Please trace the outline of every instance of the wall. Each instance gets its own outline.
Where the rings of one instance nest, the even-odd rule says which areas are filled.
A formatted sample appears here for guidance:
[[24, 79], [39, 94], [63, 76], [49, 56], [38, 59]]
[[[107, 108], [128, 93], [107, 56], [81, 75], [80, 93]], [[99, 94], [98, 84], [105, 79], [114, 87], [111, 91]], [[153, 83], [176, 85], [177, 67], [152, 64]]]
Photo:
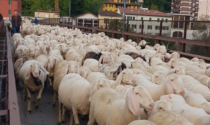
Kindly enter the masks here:
[[[35, 17], [42, 18], [50, 18], [48, 17], [53, 18], [59, 18], [59, 13], [55, 13], [43, 12], [35, 12]], [[40, 14], [40, 16], [37, 15]], [[50, 17], [49, 15], [50, 13]]]
[[105, 24], [103, 19], [117, 19], [121, 20], [123, 18], [121, 17], [115, 17], [101, 16], [100, 15], [98, 16], [99, 22], [99, 27], [101, 27], [105, 28], [106, 26], [106, 22]]
[[[141, 26], [139, 25], [142, 25], [142, 21], [140, 21], [142, 18], [143, 16], [143, 20], [150, 20], [151, 17], [151, 20], [155, 20], [153, 21], [144, 21], [144, 28], [143, 30], [144, 34], [153, 35], [158, 35], [160, 30], [157, 28], [156, 27], [156, 26], [160, 26], [160, 22], [158, 22], [157, 23], [158, 17], [160, 21], [161, 20], [163, 19], [164, 21], [162, 25], [163, 26], [165, 26], [163, 27], [168, 29], [163, 29], [162, 31], [162, 35], [166, 36], [170, 36], [172, 34], [170, 33], [171, 27], [171, 22], [167, 22], [166, 24], [165, 20], [167, 19], [168, 21], [173, 19], [171, 18], [173, 17], [166, 17], [156, 16], [152, 16], [136, 15], [130, 15], [126, 14], [126, 20], [128, 16], [131, 17], [132, 17], [132, 20], [129, 20], [129, 23], [130, 27], [133, 27], [134, 31], [138, 33], [141, 33]], [[151, 29], [149, 28], [148, 30], [148, 26], [149, 26], [153, 27]], [[133, 20], [133, 16], [134, 18], [135, 16], [135, 20]]]
[[199, 5], [198, 16], [198, 20], [201, 15], [206, 15], [210, 16], [210, 1], [206, 0], [199, 0]]
[[[21, 11], [19, 7], [18, 9], [18, 1], [11, 1], [11, 5], [9, 5], [9, 0], [0, 0], [0, 12], [3, 16], [4, 18], [11, 17], [13, 14], [14, 16], [14, 10], [18, 10], [18, 11], [21, 16]], [[9, 10], [11, 10], [11, 15], [9, 15]]]

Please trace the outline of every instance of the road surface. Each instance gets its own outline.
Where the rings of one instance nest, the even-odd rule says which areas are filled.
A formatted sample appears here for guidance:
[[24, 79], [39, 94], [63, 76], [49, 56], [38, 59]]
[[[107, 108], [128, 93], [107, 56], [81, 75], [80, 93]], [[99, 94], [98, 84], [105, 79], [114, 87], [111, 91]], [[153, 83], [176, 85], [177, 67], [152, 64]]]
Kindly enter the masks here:
[[[53, 91], [51, 87], [47, 86], [45, 90], [43, 91], [41, 99], [39, 103], [39, 108], [35, 110], [35, 106], [33, 102], [33, 98], [34, 96], [32, 95], [31, 105], [32, 113], [30, 114], [27, 113], [27, 101], [26, 103], [23, 99], [22, 93], [23, 93], [22, 88], [24, 87], [20, 86], [22, 87], [18, 90], [17, 91], [18, 101], [20, 113], [21, 121], [21, 125], [55, 125], [57, 124], [58, 114], [58, 102], [54, 108], [52, 108], [52, 105]], [[80, 125], [87, 125], [88, 120], [88, 116], [86, 115], [84, 120], [81, 120], [81, 116], [80, 119]], [[61, 124], [63, 125], [69, 125], [69, 122], [70, 116], [68, 112], [66, 114], [66, 123]]]

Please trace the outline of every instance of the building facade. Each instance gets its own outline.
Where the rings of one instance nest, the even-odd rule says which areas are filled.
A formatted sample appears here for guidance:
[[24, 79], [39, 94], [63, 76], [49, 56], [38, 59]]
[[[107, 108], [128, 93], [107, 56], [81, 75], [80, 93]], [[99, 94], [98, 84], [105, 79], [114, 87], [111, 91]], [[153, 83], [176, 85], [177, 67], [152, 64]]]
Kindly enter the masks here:
[[199, 20], [199, 17], [203, 15], [207, 15], [210, 16], [210, 1], [206, 0], [172, 0], [171, 5], [171, 12], [175, 14], [188, 15], [190, 15], [192, 20]]
[[0, 0], [0, 12], [3, 16], [5, 18], [11, 18], [12, 15], [14, 15], [14, 10], [17, 10], [20, 16], [22, 12], [22, 6], [21, 8], [22, 4], [21, 0]]
[[[136, 33], [141, 33], [141, 31], [143, 26], [143, 34], [154, 35], [158, 35], [160, 31], [160, 20], [164, 21], [163, 22], [162, 27], [162, 35], [165, 36], [170, 36], [171, 34], [170, 32], [171, 28], [171, 24], [170, 20], [172, 20], [172, 16], [168, 14], [156, 10], [152, 10], [134, 9], [125, 9], [125, 17], [127, 20], [131, 28], [132, 27]], [[117, 12], [119, 14], [123, 14], [123, 8], [119, 8]], [[144, 24], [142, 27], [142, 21], [140, 20], [144, 20]]]
[[118, 20], [122, 20], [122, 15], [115, 12], [105, 11], [99, 11], [98, 15], [99, 23], [99, 27], [102, 28], [102, 27], [105, 28], [106, 26], [106, 22], [109, 23], [109, 20], [117, 19]]
[[[117, 12], [118, 8], [120, 7], [124, 7], [124, 0], [107, 0], [106, 2], [105, 0], [103, 7], [102, 5], [102, 10], [105, 11], [110, 11]], [[131, 3], [131, 1], [129, 0], [125, 0], [126, 2], [126, 8], [134, 9], [138, 9], [142, 7], [142, 5], [138, 3]]]
[[48, 18], [59, 18], [60, 16], [59, 12], [57, 11], [41, 10], [37, 10], [33, 13], [36, 13], [33, 15], [39, 19]]

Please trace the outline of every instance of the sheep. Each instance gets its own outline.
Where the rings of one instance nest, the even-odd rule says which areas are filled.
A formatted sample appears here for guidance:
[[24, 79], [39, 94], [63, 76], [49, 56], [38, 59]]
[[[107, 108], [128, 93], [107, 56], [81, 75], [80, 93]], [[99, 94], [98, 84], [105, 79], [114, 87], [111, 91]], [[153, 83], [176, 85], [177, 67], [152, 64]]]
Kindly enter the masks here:
[[182, 80], [179, 78], [180, 77], [174, 74], [172, 74], [166, 77], [165, 81], [161, 85], [157, 85], [151, 82], [142, 75], [138, 74], [134, 76], [136, 81], [137, 86], [138, 85], [140, 85], [144, 86], [144, 87], [150, 94], [153, 100], [155, 101], [159, 100], [161, 96], [166, 94], [169, 93], [173, 93], [178, 94], [182, 96], [184, 96], [184, 86]]
[[209, 114], [210, 114], [210, 110], [209, 106], [210, 108], [210, 104], [201, 94], [195, 93], [194, 93], [186, 89], [185, 90], [185, 94], [184, 98], [187, 104], [193, 107], [201, 108], [204, 109], [205, 112]]
[[136, 53], [132, 52], [128, 53], [125, 53], [125, 55], [129, 55], [130, 56], [135, 60], [136, 58], [140, 58], [144, 60], [145, 61], [146, 61], [145, 57], [143, 57], [140, 55]]
[[[35, 105], [36, 110], [38, 107], [38, 103], [41, 98], [41, 95], [44, 88], [44, 83], [46, 79], [48, 73], [46, 69], [37, 61], [33, 60], [28, 60], [30, 61], [26, 61], [20, 69], [18, 75], [18, 76], [20, 80], [24, 85], [24, 100], [26, 100], [26, 95], [28, 100], [28, 105], [27, 112], [30, 113], [31, 113], [31, 96], [30, 91], [35, 91], [35, 100], [36, 106]], [[38, 95], [37, 93], [38, 91]]]
[[178, 114], [174, 113], [170, 111], [165, 111], [163, 112], [158, 112], [151, 116], [150, 116], [148, 120], [156, 124], [157, 125], [194, 125], [191, 123], [185, 118]]
[[163, 83], [164, 82], [166, 77], [165, 74], [160, 71], [156, 71], [152, 76], [151, 82], [152, 81], [154, 83], [159, 85]]
[[92, 72], [98, 72], [99, 71], [98, 62], [97, 60], [93, 59], [86, 59], [84, 62], [83, 66], [85, 66], [89, 68]]
[[156, 124], [147, 120], [136, 120], [132, 122], [127, 125], [156, 125]]
[[80, 63], [81, 66], [82, 64], [83, 58], [84, 57], [80, 55], [77, 51], [72, 48], [68, 50], [65, 55], [65, 60], [70, 61], [76, 61]]
[[192, 77], [187, 75], [182, 75], [184, 76], [180, 76], [180, 77], [182, 80], [184, 84], [184, 87], [189, 90], [195, 93], [199, 93], [200, 94], [208, 101], [210, 101], [210, 93], [209, 88], [199, 83], [200, 82], [196, 80]]
[[61, 81], [66, 74], [71, 73], [78, 73], [79, 75], [79, 70], [80, 66], [78, 62], [73, 61], [59, 60], [61, 61], [57, 61], [56, 65], [55, 63], [54, 74], [54, 80], [53, 89], [54, 93], [53, 100], [53, 107], [54, 107], [56, 103], [56, 99], [59, 86]]
[[[114, 64], [115, 63], [114, 59], [111, 53], [109, 52], [102, 52], [102, 54], [99, 60], [98, 66], [100, 67], [101, 61], [103, 65], [104, 64], [108, 63], [111, 64], [109, 63]], [[103, 60], [103, 61], [102, 62], [102, 60]]]
[[84, 78], [87, 79], [88, 75], [92, 72], [91, 71], [88, 67], [82, 66], [81, 66], [79, 70], [79, 74]]
[[133, 120], [137, 120], [138, 114], [139, 114], [140, 106], [148, 110], [152, 109], [154, 105], [154, 102], [149, 94], [143, 87], [139, 86], [130, 89], [126, 97], [127, 98], [122, 97], [116, 90], [109, 88], [102, 88], [98, 90], [92, 95], [91, 102], [89, 117], [88, 125], [92, 125], [96, 122], [101, 125], [111, 124], [120, 125], [126, 125], [133, 121]]
[[192, 123], [196, 125], [209, 125], [210, 123], [210, 115], [206, 114], [206, 112], [202, 109], [195, 108], [190, 106], [185, 102], [184, 98], [179, 95], [171, 94], [167, 95], [161, 96], [160, 100], [165, 100], [169, 102], [173, 105], [172, 110], [172, 112], [176, 113], [183, 116]]
[[23, 57], [23, 54], [27, 52], [28, 50], [28, 48], [24, 45], [19, 45], [15, 51], [14, 55], [15, 61], [18, 59]]
[[202, 84], [208, 87], [209, 89], [210, 87], [210, 77], [206, 76], [207, 75], [202, 75], [198, 73], [194, 72], [186, 72], [186, 74], [191, 76], [197, 80]]
[[[72, 118], [74, 117], [75, 124], [78, 125], [79, 125], [78, 113], [84, 115], [89, 113], [90, 104], [89, 99], [88, 101], [90, 95], [94, 94], [99, 89], [108, 87], [109, 89], [109, 84], [99, 82], [92, 85], [89, 82], [79, 75], [74, 73], [72, 73], [70, 74], [65, 75], [60, 84], [58, 92], [59, 98], [59, 117], [58, 124], [60, 124], [63, 118], [61, 118], [61, 114], [65, 114], [65, 112], [62, 113], [62, 112], [61, 108], [63, 104], [66, 108], [70, 110], [70, 124], [74, 123]], [[78, 91], [79, 90], [81, 91]]]
[[141, 49], [144, 49], [147, 44], [147, 42], [145, 40], [141, 40], [138, 45], [139, 46], [141, 46]]
[[[99, 60], [102, 55], [101, 51], [100, 53], [96, 53], [92, 51], [91, 51], [89, 52], [88, 52], [85, 56], [83, 60], [87, 60], [86, 59], [90, 58], [95, 59], [99, 61]], [[84, 62], [85, 61], [83, 61], [83, 62]], [[83, 63], [82, 64], [83, 66]]]
[[34, 59], [38, 61], [39, 61], [46, 70], [47, 68], [48, 60], [48, 56], [43, 54], [41, 55], [40, 55]]

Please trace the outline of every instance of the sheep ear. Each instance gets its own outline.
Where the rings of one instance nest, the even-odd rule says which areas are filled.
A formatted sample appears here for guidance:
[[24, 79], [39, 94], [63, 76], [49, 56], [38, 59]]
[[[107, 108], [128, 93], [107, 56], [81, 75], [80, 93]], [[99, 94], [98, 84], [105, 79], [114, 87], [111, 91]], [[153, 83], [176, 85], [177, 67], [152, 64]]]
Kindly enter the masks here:
[[[167, 80], [168, 78], [165, 80], [166, 88], [166, 92], [169, 94], [173, 94], [174, 93], [173, 86], [170, 80]], [[168, 81], [170, 82], [167, 82]]]
[[137, 96], [134, 92], [134, 88], [130, 90], [127, 95], [128, 97], [128, 105], [131, 112], [136, 116], [138, 116], [138, 115], [140, 111], [140, 107]]
[[99, 60], [98, 65], [99, 69], [100, 67], [100, 65], [104, 56], [102, 55]]
[[94, 94], [95, 91], [98, 90], [98, 85], [100, 81], [101, 80], [97, 80], [96, 82], [95, 80], [94, 86], [93, 84], [90, 92], [90, 93], [89, 101], [91, 101], [91, 97], [93, 93]]
[[116, 80], [115, 87], [114, 88], [119, 85], [120, 85], [122, 80], [122, 76], [124, 72], [122, 71], [118, 76]]
[[49, 74], [49, 73], [40, 63], [40, 68], [44, 73]]
[[27, 81], [30, 77], [31, 73], [31, 70], [32, 64], [26, 73], [25, 81], [26, 79]]
[[151, 78], [152, 83], [156, 84], [155, 73], [152, 75], [152, 80]]

